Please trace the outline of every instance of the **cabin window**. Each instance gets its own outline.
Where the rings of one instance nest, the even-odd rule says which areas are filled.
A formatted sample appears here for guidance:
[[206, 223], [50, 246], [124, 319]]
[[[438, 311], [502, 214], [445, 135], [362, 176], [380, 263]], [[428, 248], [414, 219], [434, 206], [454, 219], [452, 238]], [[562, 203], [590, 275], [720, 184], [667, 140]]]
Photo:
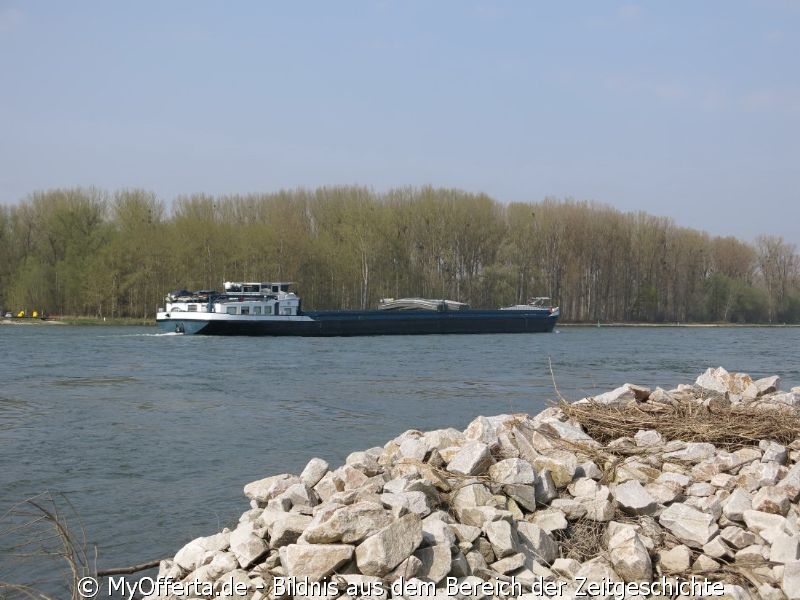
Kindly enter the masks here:
[[229, 307], [227, 307], [227, 314], [232, 315], [236, 315], [237, 313], [237, 307], [233, 306]]
[[250, 313], [250, 307], [244, 306], [242, 307], [241, 308], [241, 315], [249, 315]]
[[262, 307], [260, 306], [257, 306], [253, 307], [253, 315], [261, 315]]
[[244, 285], [241, 290], [245, 293], [256, 293], [260, 292], [260, 285]]
[[196, 312], [197, 310], [197, 305], [195, 304], [190, 304], [187, 306], [187, 310], [190, 312]]

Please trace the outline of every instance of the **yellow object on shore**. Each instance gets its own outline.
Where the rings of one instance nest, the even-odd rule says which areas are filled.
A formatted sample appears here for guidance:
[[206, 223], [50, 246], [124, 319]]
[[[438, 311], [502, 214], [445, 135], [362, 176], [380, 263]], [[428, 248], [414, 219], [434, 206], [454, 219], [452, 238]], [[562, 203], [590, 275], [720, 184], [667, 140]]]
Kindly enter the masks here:
[[34, 310], [31, 315], [32, 318], [38, 318], [39, 316], [39, 315], [38, 311]]
[[21, 318], [26, 316], [26, 314], [25, 310], [22, 310], [18, 312], [17, 315], [18, 318]]

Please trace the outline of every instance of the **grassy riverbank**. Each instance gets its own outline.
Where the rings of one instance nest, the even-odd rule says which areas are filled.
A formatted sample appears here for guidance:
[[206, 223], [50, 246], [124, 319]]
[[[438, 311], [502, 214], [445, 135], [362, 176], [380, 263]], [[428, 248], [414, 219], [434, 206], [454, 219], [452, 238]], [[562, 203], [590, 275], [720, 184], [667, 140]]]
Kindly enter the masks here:
[[51, 318], [45, 320], [32, 318], [13, 318], [0, 320], [0, 324], [5, 325], [74, 325], [97, 326], [151, 326], [155, 324], [154, 319], [130, 318], [124, 318], [72, 316], [60, 316]]

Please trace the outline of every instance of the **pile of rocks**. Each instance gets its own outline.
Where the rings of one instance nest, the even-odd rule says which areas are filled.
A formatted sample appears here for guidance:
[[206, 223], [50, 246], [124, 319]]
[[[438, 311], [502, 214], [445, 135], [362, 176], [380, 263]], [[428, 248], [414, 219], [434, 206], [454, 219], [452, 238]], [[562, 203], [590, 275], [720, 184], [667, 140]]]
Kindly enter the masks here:
[[[580, 597], [585, 582], [618, 582], [673, 581], [694, 577], [726, 582], [718, 588], [729, 598], [800, 599], [800, 437], [786, 446], [766, 439], [735, 450], [725, 450], [708, 443], [664, 439], [656, 430], [640, 430], [635, 436], [600, 445], [555, 405], [534, 416], [519, 414], [477, 418], [464, 430], [408, 431], [381, 447], [353, 453], [335, 470], [325, 461], [314, 457], [299, 475], [281, 474], [250, 483], [243, 490], [252, 503], [235, 528], [192, 541], [160, 566], [159, 578], [206, 582], [217, 591], [235, 581], [240, 596], [254, 600], [284, 597], [459, 597]], [[791, 410], [800, 403], [800, 388], [779, 393], [777, 377], [755, 381], [744, 375], [711, 368], [692, 385], [666, 390], [627, 385], [594, 399], [603, 403], [669, 402], [689, 396], [700, 402], [723, 398], [730, 402], [756, 402]], [[560, 583], [557, 594], [542, 583]], [[614, 597], [609, 590], [594, 596]]]

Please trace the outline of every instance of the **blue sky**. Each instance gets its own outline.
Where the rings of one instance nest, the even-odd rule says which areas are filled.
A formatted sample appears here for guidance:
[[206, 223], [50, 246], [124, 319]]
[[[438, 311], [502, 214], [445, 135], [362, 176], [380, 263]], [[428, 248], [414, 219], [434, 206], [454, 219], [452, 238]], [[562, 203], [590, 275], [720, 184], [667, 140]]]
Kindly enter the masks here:
[[0, 2], [0, 201], [13, 204], [36, 190], [79, 185], [106, 188], [143, 187], [168, 200], [187, 192], [242, 193], [335, 184], [362, 184], [381, 192], [396, 186], [429, 184], [486, 193], [500, 201], [538, 201], [547, 196], [597, 201], [617, 208], [672, 217], [678, 224], [750, 240], [760, 233], [778, 234], [800, 247], [800, 4], [797, 0], [728, 1], [596, 2], [377, 1], [373, 2]]

